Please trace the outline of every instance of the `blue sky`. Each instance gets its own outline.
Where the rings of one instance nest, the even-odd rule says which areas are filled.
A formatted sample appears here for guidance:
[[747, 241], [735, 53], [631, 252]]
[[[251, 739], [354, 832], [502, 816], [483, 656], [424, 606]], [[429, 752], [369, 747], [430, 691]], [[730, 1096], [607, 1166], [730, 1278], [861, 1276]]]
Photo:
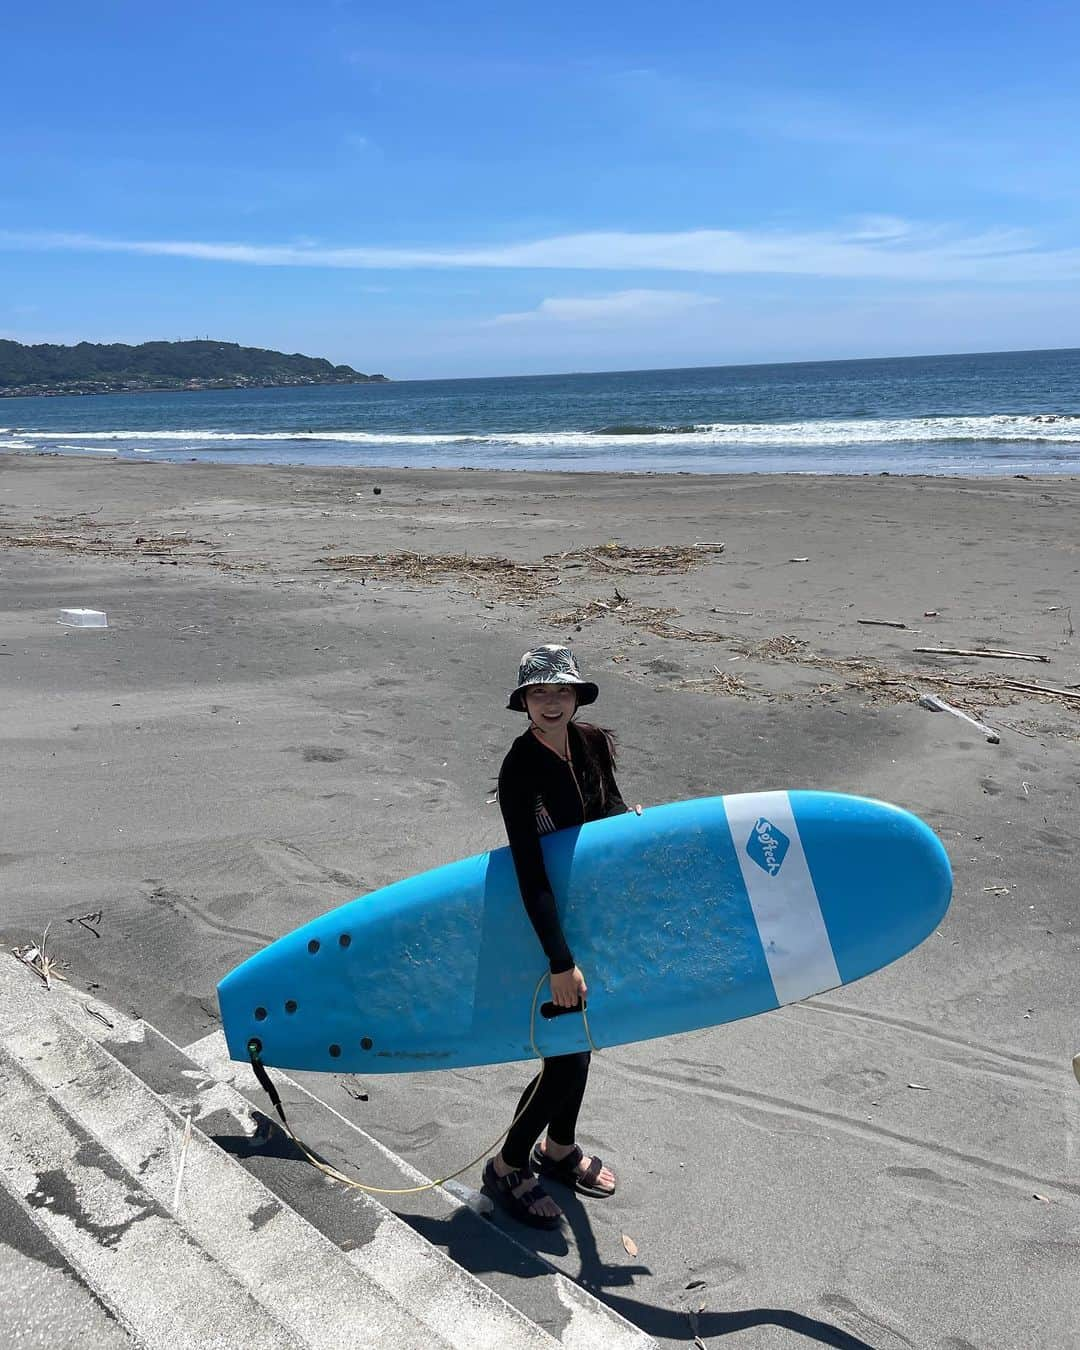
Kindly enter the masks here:
[[6, 18], [0, 104], [0, 335], [24, 341], [134, 341], [203, 335], [318, 355], [402, 378], [668, 366], [1080, 345], [1080, 93], [1080, 11], [1071, 4], [938, 3], [934, 8], [786, 0], [750, 7], [691, 2], [406, 3], [388, 7], [326, 1], [164, 5], [40, 2]]

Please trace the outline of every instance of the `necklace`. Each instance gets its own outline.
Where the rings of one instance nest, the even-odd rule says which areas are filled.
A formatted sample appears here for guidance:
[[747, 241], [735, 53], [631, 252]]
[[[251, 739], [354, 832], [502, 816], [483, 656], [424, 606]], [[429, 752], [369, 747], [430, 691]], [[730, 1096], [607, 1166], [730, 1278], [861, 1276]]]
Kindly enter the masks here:
[[555, 755], [567, 766], [581, 805], [583, 820], [586, 815], [586, 809], [585, 798], [574, 767], [571, 753], [569, 731], [567, 731], [566, 743], [564, 751], [560, 751], [548, 743], [540, 730], [535, 724], [531, 726], [531, 731], [535, 738], [551, 753]]
[[530, 728], [534, 736], [547, 750], [555, 755], [561, 760], [572, 767], [572, 760], [569, 734], [567, 734], [564, 748], [561, 750], [552, 745], [542, 730], [534, 724]]

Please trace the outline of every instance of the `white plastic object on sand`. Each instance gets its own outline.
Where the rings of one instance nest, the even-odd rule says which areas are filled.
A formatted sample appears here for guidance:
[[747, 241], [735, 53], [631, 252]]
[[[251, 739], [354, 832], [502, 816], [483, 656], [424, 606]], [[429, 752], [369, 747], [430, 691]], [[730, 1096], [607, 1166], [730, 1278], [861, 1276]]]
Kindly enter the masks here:
[[63, 608], [60, 612], [59, 624], [84, 628], [104, 628], [108, 626], [106, 612], [85, 608]]

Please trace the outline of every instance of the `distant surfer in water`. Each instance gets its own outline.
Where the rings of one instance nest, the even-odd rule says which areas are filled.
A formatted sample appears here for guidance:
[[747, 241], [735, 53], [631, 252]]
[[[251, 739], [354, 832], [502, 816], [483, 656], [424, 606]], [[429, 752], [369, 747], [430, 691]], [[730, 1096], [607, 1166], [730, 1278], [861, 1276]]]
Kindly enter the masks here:
[[[570, 1009], [586, 996], [586, 983], [566, 942], [540, 846], [543, 834], [628, 811], [615, 781], [613, 744], [610, 735], [599, 727], [574, 720], [578, 708], [596, 701], [599, 688], [582, 677], [572, 652], [567, 648], [550, 644], [525, 653], [507, 707], [528, 714], [529, 728], [514, 741], [499, 771], [498, 796], [524, 905], [549, 963], [552, 1001]], [[537, 1172], [592, 1197], [613, 1194], [617, 1179], [599, 1158], [586, 1156], [574, 1140], [589, 1070], [589, 1052], [546, 1058], [540, 1087], [526, 1108], [537, 1079], [524, 1090], [514, 1115], [524, 1113], [510, 1131], [499, 1154], [488, 1161], [484, 1173], [485, 1186], [513, 1216], [532, 1227], [556, 1228], [563, 1213], [539, 1182]]]

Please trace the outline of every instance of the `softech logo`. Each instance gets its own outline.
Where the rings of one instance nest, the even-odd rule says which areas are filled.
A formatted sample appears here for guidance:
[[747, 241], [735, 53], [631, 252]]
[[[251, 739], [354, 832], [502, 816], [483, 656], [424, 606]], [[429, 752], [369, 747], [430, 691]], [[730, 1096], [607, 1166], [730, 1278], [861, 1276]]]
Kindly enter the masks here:
[[772, 877], [778, 875], [790, 845], [790, 840], [781, 830], [764, 817], [760, 817], [756, 822], [746, 845], [747, 851], [752, 860]]

